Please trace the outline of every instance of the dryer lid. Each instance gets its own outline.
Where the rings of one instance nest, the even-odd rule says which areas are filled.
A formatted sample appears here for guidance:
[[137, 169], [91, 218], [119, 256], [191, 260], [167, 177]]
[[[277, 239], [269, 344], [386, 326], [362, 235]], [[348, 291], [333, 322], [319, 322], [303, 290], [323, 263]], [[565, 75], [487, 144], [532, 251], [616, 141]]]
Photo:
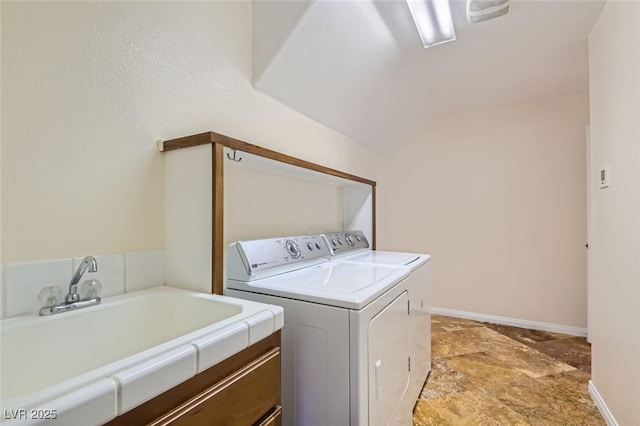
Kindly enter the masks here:
[[351, 309], [361, 309], [380, 295], [391, 288], [409, 275], [410, 271], [405, 268], [397, 268], [388, 266], [354, 263], [325, 262], [321, 264], [267, 278], [247, 282], [231, 280], [226, 284], [229, 288], [276, 296]]
[[414, 270], [430, 260], [431, 256], [427, 254], [406, 253], [398, 252], [381, 251], [373, 250], [369, 250], [364, 252], [359, 253], [340, 259], [341, 261], [360, 262], [381, 265], [405, 266]]

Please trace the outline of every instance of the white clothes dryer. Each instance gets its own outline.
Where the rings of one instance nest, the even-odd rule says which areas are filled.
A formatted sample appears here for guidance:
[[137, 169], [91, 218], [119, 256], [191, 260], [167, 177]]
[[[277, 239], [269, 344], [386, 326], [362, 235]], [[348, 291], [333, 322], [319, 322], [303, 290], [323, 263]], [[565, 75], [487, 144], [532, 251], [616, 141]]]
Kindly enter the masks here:
[[228, 249], [226, 295], [279, 305], [284, 308], [284, 326], [282, 330], [282, 387], [283, 421], [284, 425], [315, 426], [370, 425], [411, 425], [412, 417], [407, 391], [409, 385], [410, 323], [408, 290], [405, 282], [410, 270], [389, 266], [329, 261], [330, 251], [321, 235], [235, 242]]
[[376, 265], [386, 265], [410, 269], [410, 275], [406, 282], [409, 294], [411, 317], [411, 325], [410, 344], [411, 360], [410, 383], [408, 391], [414, 406], [417, 401], [431, 369], [431, 317], [430, 313], [431, 299], [430, 295], [431, 283], [431, 256], [427, 254], [408, 253], [371, 250], [365, 235], [360, 231], [345, 231], [323, 235], [332, 255], [333, 260], [340, 262], [351, 262]]

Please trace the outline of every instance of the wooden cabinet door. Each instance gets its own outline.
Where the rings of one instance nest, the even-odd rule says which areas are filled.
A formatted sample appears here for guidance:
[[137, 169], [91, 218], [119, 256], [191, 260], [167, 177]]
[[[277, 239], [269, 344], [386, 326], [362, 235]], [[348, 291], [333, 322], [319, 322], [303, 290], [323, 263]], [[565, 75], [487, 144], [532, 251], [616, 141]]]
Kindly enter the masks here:
[[[273, 426], [278, 425], [280, 397], [280, 348], [274, 348], [250, 363], [166, 414], [152, 422], [151, 425], [180, 425], [191, 426], [208, 425], [243, 426], [256, 424]], [[271, 410], [273, 413], [264, 418]]]
[[268, 416], [254, 426], [282, 426], [282, 406], [277, 406]]

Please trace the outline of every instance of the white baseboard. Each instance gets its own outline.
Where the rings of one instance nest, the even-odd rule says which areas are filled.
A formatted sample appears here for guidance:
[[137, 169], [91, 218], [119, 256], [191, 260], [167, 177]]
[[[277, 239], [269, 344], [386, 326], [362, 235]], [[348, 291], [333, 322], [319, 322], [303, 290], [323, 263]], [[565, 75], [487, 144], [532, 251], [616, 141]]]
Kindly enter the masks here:
[[614, 418], [612, 414], [591, 380], [590, 379], [588, 387], [589, 391], [592, 398], [595, 403], [608, 426], [618, 426], [618, 424]]
[[583, 337], [587, 337], [587, 329], [577, 327], [541, 322], [498, 316], [461, 311], [444, 308], [432, 307], [430, 312], [433, 314], [461, 318], [478, 321], [505, 325], [551, 332]]

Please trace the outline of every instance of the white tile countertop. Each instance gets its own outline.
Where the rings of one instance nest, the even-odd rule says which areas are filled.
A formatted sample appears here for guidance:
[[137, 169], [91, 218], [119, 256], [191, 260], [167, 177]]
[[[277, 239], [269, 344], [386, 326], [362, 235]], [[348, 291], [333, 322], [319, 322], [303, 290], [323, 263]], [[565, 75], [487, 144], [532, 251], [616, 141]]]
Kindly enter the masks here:
[[282, 307], [216, 295], [205, 294], [162, 286], [105, 299], [100, 305], [51, 316], [26, 315], [0, 321], [1, 378], [0, 399], [3, 425], [23, 425], [45, 423], [49, 425], [102, 424], [145, 402], [283, 328], [283, 311]]

